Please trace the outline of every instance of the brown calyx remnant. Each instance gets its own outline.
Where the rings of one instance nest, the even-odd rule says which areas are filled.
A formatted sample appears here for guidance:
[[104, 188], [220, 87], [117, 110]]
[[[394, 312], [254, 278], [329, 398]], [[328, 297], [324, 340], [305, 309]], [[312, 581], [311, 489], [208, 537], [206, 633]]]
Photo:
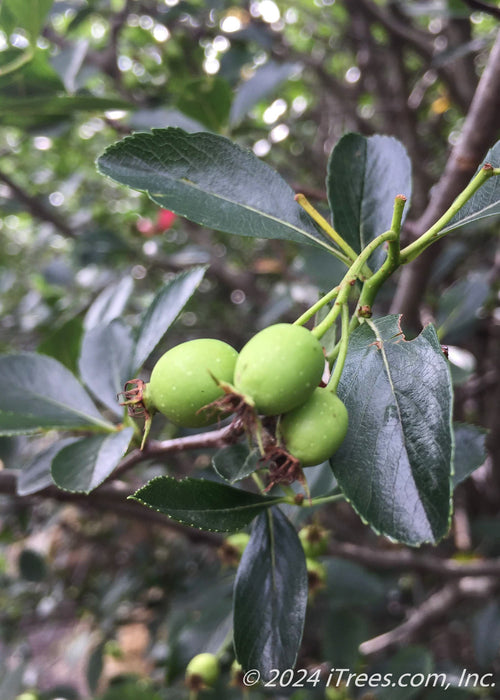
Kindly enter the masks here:
[[124, 400], [120, 401], [120, 405], [127, 406], [129, 416], [134, 417], [144, 417], [149, 420], [150, 416], [144, 401], [144, 390], [146, 383], [137, 377], [126, 382], [124, 387], [124, 391], [119, 393], [117, 397], [119, 399], [123, 396]]
[[298, 480], [306, 490], [307, 488], [306, 481], [301, 466], [300, 461], [287, 452], [284, 447], [278, 445], [274, 443], [265, 447], [261, 461], [270, 462], [269, 471], [270, 480], [265, 490], [267, 492], [276, 485], [281, 484], [289, 485]]

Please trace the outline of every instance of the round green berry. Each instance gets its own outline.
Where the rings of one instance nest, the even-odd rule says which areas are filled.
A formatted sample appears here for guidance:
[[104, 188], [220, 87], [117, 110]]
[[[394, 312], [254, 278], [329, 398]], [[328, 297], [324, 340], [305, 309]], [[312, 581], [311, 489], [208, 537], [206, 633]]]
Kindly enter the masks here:
[[306, 402], [286, 414], [282, 417], [279, 430], [281, 439], [284, 443], [286, 450], [293, 456], [299, 460], [304, 467], [317, 465], [323, 462], [333, 455], [345, 438], [348, 426], [348, 416], [346, 407], [340, 399], [327, 388], [316, 388]]
[[179, 344], [164, 354], [154, 366], [150, 381], [145, 390], [145, 400], [147, 405], [151, 405], [177, 425], [185, 427], [201, 427], [211, 424], [220, 417], [216, 412], [202, 411], [203, 407], [222, 397], [224, 393], [217, 381], [232, 382], [237, 356], [236, 350], [226, 343], [215, 339], [198, 339]]
[[257, 412], [266, 415], [277, 415], [289, 411], [303, 403], [312, 393], [319, 383], [323, 373], [325, 360], [321, 344], [311, 332], [302, 326], [280, 323], [266, 328], [255, 335], [242, 349], [236, 362], [234, 384], [237, 391], [252, 398]]

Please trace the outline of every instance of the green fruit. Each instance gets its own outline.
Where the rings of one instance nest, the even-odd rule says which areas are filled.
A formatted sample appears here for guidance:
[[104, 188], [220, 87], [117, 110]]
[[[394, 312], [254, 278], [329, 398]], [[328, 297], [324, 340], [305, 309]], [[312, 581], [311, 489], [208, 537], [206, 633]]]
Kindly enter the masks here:
[[348, 423], [347, 409], [341, 400], [327, 388], [317, 388], [306, 402], [283, 416], [280, 426], [280, 436], [288, 452], [300, 461], [303, 467], [318, 465], [333, 455], [344, 439], [347, 431]]
[[240, 532], [229, 536], [224, 541], [226, 545], [235, 549], [240, 556], [242, 555], [250, 539], [250, 535], [244, 532]]
[[304, 527], [298, 532], [298, 536], [303, 548], [305, 556], [308, 558], [316, 558], [325, 554], [327, 550], [329, 535], [327, 531], [318, 525], [312, 524]]
[[214, 422], [218, 416], [212, 412], [199, 412], [203, 407], [222, 397], [224, 393], [216, 381], [232, 382], [238, 352], [229, 345], [216, 339], [198, 339], [179, 344], [164, 354], [158, 361], [152, 371], [150, 382], [147, 386], [145, 400], [147, 405], [152, 403], [156, 409], [166, 416], [175, 424], [186, 427], [202, 427]]
[[236, 363], [234, 382], [236, 390], [252, 399], [258, 412], [265, 415], [276, 415], [289, 411], [303, 403], [310, 396], [321, 380], [325, 362], [322, 346], [312, 333], [304, 327], [283, 323], [268, 327], [255, 335], [241, 350]]
[[192, 658], [186, 669], [185, 681], [188, 687], [194, 689], [201, 689], [205, 687], [209, 687], [214, 686], [218, 678], [220, 670], [218, 658], [214, 655], [209, 653], [201, 653]]

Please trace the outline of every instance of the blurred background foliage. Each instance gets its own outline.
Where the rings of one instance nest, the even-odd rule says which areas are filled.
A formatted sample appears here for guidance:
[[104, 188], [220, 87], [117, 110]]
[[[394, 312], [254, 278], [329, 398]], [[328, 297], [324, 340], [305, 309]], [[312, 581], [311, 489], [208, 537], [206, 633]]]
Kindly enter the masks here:
[[[332, 146], [348, 131], [391, 134], [404, 143], [414, 167], [413, 197], [405, 237], [422, 211], [456, 141], [498, 30], [498, 3], [470, 3], [460, 0], [304, 0], [200, 1], [166, 0], [4, 0], [0, 6], [0, 351], [35, 350], [54, 356], [75, 372], [86, 311], [114, 302], [132, 325], [166, 279], [193, 264], [209, 263], [207, 276], [156, 354], [179, 342], [197, 337], [218, 337], [240, 347], [256, 330], [279, 320], [290, 320], [338, 281], [342, 266], [313, 248], [227, 235], [204, 229], [160, 211], [146, 196], [118, 186], [96, 173], [94, 159], [111, 143], [132, 131], [172, 125], [191, 131], [209, 130], [230, 137], [277, 169], [288, 182], [326, 212], [325, 169]], [[110, 504], [90, 498], [84, 507], [0, 494], [0, 698], [9, 699], [85, 698], [150, 700], [186, 698], [182, 672], [193, 653], [219, 648], [228, 630], [233, 569], [220, 561], [216, 536], [119, 517]], [[499, 388], [498, 221], [489, 221], [453, 235], [436, 250], [427, 292], [415, 301], [422, 322], [434, 321], [449, 348], [457, 394], [456, 417], [491, 429], [491, 456], [457, 491], [454, 530], [440, 547], [445, 556], [486, 557], [500, 554]], [[327, 557], [328, 579], [311, 604], [300, 666], [364, 668], [358, 643], [396, 625], [434, 590], [440, 578], [412, 571], [379, 574], [353, 562]], [[415, 647], [376, 660], [396, 672], [409, 660], [417, 670], [499, 669], [500, 608], [489, 596], [424, 629]], [[384, 548], [389, 545], [367, 530], [347, 505], [338, 504], [317, 516], [339, 539]], [[211, 455], [202, 451], [168, 458], [168, 464], [151, 463], [130, 477], [135, 485], [157, 473], [204, 473]], [[42, 445], [39, 439], [2, 439], [0, 454], [5, 467], [19, 470]], [[216, 693], [219, 698], [242, 697], [225, 672]], [[398, 279], [385, 287], [376, 313], [388, 312]], [[323, 689], [277, 691], [293, 698], [325, 697]], [[438, 691], [407, 689], [403, 697], [444, 698]], [[445, 696], [462, 698], [471, 696], [453, 688]], [[376, 697], [401, 697], [389, 689]], [[226, 672], [232, 661], [229, 652], [223, 658]], [[251, 691], [252, 699], [274, 694]]]

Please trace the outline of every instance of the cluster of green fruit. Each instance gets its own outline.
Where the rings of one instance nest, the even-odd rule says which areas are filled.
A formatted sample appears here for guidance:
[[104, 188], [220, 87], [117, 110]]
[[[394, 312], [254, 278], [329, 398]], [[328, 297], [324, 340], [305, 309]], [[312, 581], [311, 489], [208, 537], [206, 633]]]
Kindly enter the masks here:
[[[338, 449], [347, 431], [347, 410], [339, 397], [327, 387], [319, 387], [325, 366], [323, 349], [319, 341], [308, 329], [297, 325], [281, 323], [266, 328], [255, 335], [239, 353], [225, 342], [214, 339], [201, 339], [189, 341], [176, 346], [162, 356], [153, 369], [149, 383], [144, 388], [143, 400], [148, 411], [159, 411], [177, 425], [185, 427], [202, 427], [214, 422], [214, 412], [210, 410], [220, 402], [220, 407], [243, 405], [261, 416], [280, 416], [276, 438], [278, 444], [305, 467], [316, 465], [326, 460]], [[221, 401], [231, 395], [234, 403]]]

